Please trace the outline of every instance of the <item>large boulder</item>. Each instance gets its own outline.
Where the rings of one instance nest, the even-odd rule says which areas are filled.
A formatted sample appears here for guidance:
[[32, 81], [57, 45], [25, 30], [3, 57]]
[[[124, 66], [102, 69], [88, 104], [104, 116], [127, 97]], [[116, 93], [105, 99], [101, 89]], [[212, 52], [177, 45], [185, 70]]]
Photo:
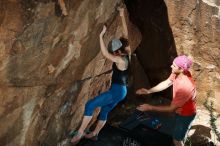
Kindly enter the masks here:
[[[108, 72], [111, 68], [111, 63], [104, 58], [100, 52], [99, 41], [99, 34], [104, 24], [107, 24], [108, 29], [104, 39], [106, 43], [112, 38], [122, 36], [122, 26], [120, 16], [118, 15], [117, 8], [122, 1], [120, 0], [110, 0], [106, 1], [94, 0], [82, 0], [78, 1], [72, 0], [64, 0], [68, 15], [64, 17], [57, 1], [51, 0], [1, 0], [0, 3], [0, 124], [0, 145], [34, 146], [45, 145], [55, 145], [65, 137], [67, 131], [74, 129], [78, 126], [82, 118], [85, 103], [96, 95], [104, 91], [109, 87], [111, 74]], [[137, 47], [141, 37], [139, 31], [127, 20], [129, 32], [129, 40], [133, 50]]]

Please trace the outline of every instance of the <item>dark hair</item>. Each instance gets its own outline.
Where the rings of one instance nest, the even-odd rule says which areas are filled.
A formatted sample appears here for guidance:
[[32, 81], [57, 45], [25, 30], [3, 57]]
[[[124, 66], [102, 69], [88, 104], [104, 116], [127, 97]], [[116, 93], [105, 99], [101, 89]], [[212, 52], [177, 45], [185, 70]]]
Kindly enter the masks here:
[[129, 44], [128, 39], [122, 37], [118, 40], [120, 40], [122, 44], [122, 47], [120, 48], [127, 48], [125, 47], [129, 46]]
[[128, 45], [129, 47], [129, 44], [128, 39], [124, 38], [125, 37], [120, 37], [119, 40], [121, 41], [122, 45], [119, 49], [114, 52], [116, 52], [120, 50], [123, 54], [124, 53], [128, 54], [128, 53], [125, 49]]

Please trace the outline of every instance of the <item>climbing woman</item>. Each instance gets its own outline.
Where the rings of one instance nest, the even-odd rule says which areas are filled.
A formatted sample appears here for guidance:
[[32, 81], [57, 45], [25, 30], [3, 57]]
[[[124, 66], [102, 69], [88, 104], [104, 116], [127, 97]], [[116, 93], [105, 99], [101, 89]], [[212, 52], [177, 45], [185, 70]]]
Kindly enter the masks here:
[[[74, 135], [71, 141], [75, 146], [78, 142], [79, 142], [81, 138], [86, 137], [84, 138], [96, 140], [100, 131], [104, 126], [107, 120], [107, 116], [110, 111], [122, 100], [124, 99], [127, 93], [126, 85], [128, 77], [129, 58], [128, 54], [130, 53], [126, 50], [130, 50], [127, 39], [123, 38], [119, 39], [112, 39], [109, 43], [107, 48], [103, 40], [103, 37], [106, 31], [106, 26], [104, 26], [99, 36], [100, 40], [100, 45], [101, 51], [104, 57], [113, 62], [113, 66], [112, 68], [113, 70], [111, 86], [109, 90], [97, 96], [90, 100], [86, 103], [84, 115], [82, 123], [80, 127]], [[98, 121], [97, 125], [94, 130], [88, 133], [84, 132], [92, 118], [94, 110], [99, 107], [100, 108], [101, 108], [98, 119]], [[120, 7], [119, 11], [120, 15], [122, 18], [122, 23], [125, 23], [124, 14], [124, 9]], [[127, 24], [123, 25], [123, 29], [126, 30]]]

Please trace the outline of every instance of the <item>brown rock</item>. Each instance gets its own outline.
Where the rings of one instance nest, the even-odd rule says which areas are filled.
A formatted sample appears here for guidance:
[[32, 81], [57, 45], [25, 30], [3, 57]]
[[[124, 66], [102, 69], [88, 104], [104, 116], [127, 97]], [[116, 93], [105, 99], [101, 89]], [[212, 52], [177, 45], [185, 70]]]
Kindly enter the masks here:
[[[65, 139], [66, 132], [76, 128], [81, 121], [83, 115], [85, 103], [90, 99], [109, 88], [111, 74], [108, 72], [111, 68], [111, 63], [104, 59], [100, 51], [98, 36], [104, 23], [108, 23], [108, 29], [105, 37], [106, 45], [112, 38], [121, 36], [121, 21], [116, 8], [121, 1], [119, 0], [101, 1], [64, 1], [68, 11], [68, 16], [65, 17], [56, 15], [56, 3], [50, 0], [24, 1], [14, 0], [10, 1], [2, 0], [0, 2], [0, 101], [0, 145], [16, 145], [21, 146], [26, 145], [30, 146], [49, 145], [56, 145]], [[140, 34], [134, 26], [131, 26], [128, 19], [129, 27], [129, 31], [133, 33], [129, 37], [133, 51], [138, 45]]]

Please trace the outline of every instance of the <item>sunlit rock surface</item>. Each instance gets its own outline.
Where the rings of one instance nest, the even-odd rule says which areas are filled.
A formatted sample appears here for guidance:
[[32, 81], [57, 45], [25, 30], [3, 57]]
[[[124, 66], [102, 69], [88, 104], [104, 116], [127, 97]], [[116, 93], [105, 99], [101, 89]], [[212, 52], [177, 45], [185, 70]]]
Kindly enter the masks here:
[[192, 70], [197, 83], [198, 91], [198, 98], [199, 102], [204, 102], [204, 100], [211, 96], [212, 100], [214, 101], [214, 105], [217, 111], [220, 112], [220, 77], [220, 14], [220, 0], [185, 0], [181, 1], [177, 0], [171, 1], [166, 0], [167, 7], [169, 16], [169, 21], [172, 28], [176, 44], [177, 51], [179, 54], [184, 53], [188, 54], [192, 57], [194, 61], [194, 65]]
[[[104, 24], [106, 24], [108, 28], [105, 38], [106, 43], [112, 38], [122, 36], [122, 26], [120, 17], [118, 14], [117, 8], [122, 1], [120, 0], [110, 0], [106, 1], [96, 0], [79, 0], [81, 1], [69, 0], [65, 1], [66, 7], [68, 12], [68, 16], [64, 17], [57, 2], [53, 0], [1, 0], [0, 3], [0, 124], [0, 146], [6, 146], [22, 145], [31, 146], [47, 145], [50, 146], [55, 145], [64, 138], [68, 130], [76, 128], [81, 120], [83, 113], [85, 104], [87, 100], [104, 91], [109, 87], [111, 73], [107, 72], [111, 69], [111, 63], [104, 58], [100, 52], [99, 41], [99, 34]], [[127, 19], [129, 34], [129, 40], [133, 50], [137, 47], [141, 39], [140, 34], [136, 28]]]
[[[38, 145], [49, 146], [56, 145], [62, 142], [70, 129], [75, 129], [80, 123], [86, 101], [104, 91], [109, 87], [111, 74], [108, 72], [111, 68], [111, 63], [104, 59], [100, 52], [98, 35], [102, 28], [103, 24], [107, 24], [108, 28], [105, 38], [106, 43], [112, 38], [122, 36], [122, 27], [120, 18], [116, 9], [121, 0], [82, 0], [78, 1], [74, 0], [65, 0], [68, 16], [64, 17], [56, 0], [0, 0], [0, 124], [0, 145], [7, 146], [40, 146]], [[141, 31], [142, 37], [132, 23], [128, 19], [129, 39], [133, 52], [137, 47], [136, 56], [133, 56], [133, 66], [132, 91], [143, 86], [152, 86], [164, 79], [167, 78], [170, 72], [170, 66], [174, 57], [178, 54], [186, 53], [190, 55], [195, 62], [192, 71], [197, 83], [198, 91], [198, 95], [197, 99], [202, 104], [207, 97], [212, 99], [217, 110], [219, 111], [220, 102], [220, 76], [219, 72], [220, 58], [220, 39], [220, 2], [217, 0], [175, 0], [171, 1], [165, 0], [125, 0], [130, 14], [130, 19]], [[170, 99], [169, 92], [163, 94]], [[116, 112], [121, 118], [120, 113]]]

